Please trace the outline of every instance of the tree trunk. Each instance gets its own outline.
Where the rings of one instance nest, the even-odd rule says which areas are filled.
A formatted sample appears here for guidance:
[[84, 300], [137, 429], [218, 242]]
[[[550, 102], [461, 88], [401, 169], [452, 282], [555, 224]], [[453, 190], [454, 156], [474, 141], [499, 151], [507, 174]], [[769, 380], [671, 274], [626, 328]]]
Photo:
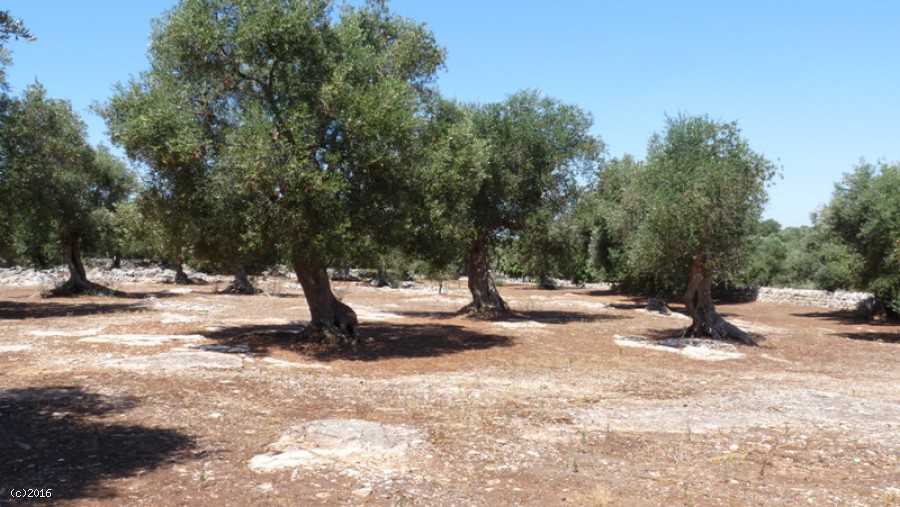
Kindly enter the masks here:
[[117, 252], [116, 251], [113, 255], [112, 260], [111, 269], [120, 269], [121, 267], [121, 254]]
[[310, 322], [300, 334], [311, 341], [337, 345], [357, 345], [357, 335], [358, 321], [355, 312], [336, 298], [331, 290], [330, 281], [326, 268], [322, 266], [295, 263], [294, 268], [304, 293], [310, 313]]
[[684, 332], [684, 337], [711, 337], [717, 339], [733, 339], [748, 345], [757, 345], [756, 341], [748, 334], [732, 324], [728, 323], [716, 312], [711, 294], [712, 274], [709, 270], [703, 268], [701, 263], [695, 260], [692, 265], [691, 272], [691, 278], [683, 300], [686, 307], [692, 319], [692, 324]]
[[538, 289], [543, 290], [553, 290], [557, 289], [556, 283], [550, 277], [545, 274], [540, 274], [538, 277], [538, 281], [537, 285]]
[[63, 252], [67, 265], [69, 273], [69, 278], [66, 282], [50, 291], [50, 296], [67, 296], [86, 293], [91, 294], [113, 295], [116, 296], [123, 294], [100, 285], [95, 284], [88, 281], [85, 269], [80, 255], [79, 238], [76, 234], [63, 238]]
[[183, 263], [179, 262], [177, 265], [174, 281], [175, 284], [185, 285], [193, 283], [191, 280], [184, 271], [183, 267]]
[[221, 292], [225, 293], [247, 295], [252, 295], [257, 293], [256, 289], [249, 280], [247, 273], [242, 264], [236, 264], [234, 268], [234, 280]]
[[486, 250], [487, 242], [485, 237], [479, 236], [470, 247], [466, 259], [466, 274], [468, 278], [468, 285], [473, 301], [459, 311], [480, 318], [487, 318], [505, 315], [510, 312], [509, 307], [499, 294], [488, 267]]
[[85, 269], [80, 255], [79, 240], [77, 236], [72, 236], [65, 241], [64, 246], [64, 254], [69, 272], [69, 279], [66, 283], [70, 283], [87, 286], [88, 282]]
[[396, 288], [392, 283], [389, 275], [387, 271], [384, 267], [379, 267], [376, 274], [375, 278], [370, 281], [370, 285], [374, 287], [381, 288], [383, 287]]

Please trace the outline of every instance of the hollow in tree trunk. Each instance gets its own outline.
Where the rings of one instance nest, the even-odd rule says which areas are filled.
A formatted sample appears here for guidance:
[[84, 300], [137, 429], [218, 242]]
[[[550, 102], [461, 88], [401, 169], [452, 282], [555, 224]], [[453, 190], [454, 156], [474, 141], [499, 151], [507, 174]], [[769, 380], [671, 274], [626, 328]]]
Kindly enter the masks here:
[[236, 264], [234, 268], [234, 280], [221, 292], [226, 293], [248, 295], [252, 295], [257, 293], [256, 289], [249, 280], [248, 275], [242, 264]]
[[716, 311], [711, 295], [712, 275], [711, 271], [703, 268], [702, 264], [698, 261], [693, 261], [690, 281], [683, 301], [692, 319], [692, 324], [685, 331], [684, 336], [689, 337], [711, 337], [717, 339], [732, 339], [750, 345], [757, 345], [755, 339], [736, 326], [724, 320]]
[[510, 312], [509, 307], [499, 294], [488, 267], [486, 250], [487, 242], [485, 236], [479, 236], [471, 246], [467, 254], [465, 266], [468, 279], [468, 287], [472, 296], [472, 302], [461, 309], [459, 313], [464, 313], [481, 318], [487, 318], [505, 315]]
[[319, 264], [295, 263], [294, 268], [303, 291], [310, 313], [310, 321], [300, 335], [311, 341], [336, 345], [358, 345], [357, 336], [358, 321], [355, 312], [348, 306], [336, 298], [332, 291], [326, 267]]
[[79, 294], [121, 295], [119, 291], [114, 291], [104, 286], [88, 281], [86, 273], [81, 257], [79, 243], [79, 238], [76, 234], [63, 238], [63, 251], [69, 273], [69, 279], [60, 286], [55, 288], [48, 293], [52, 296], [66, 296]]
[[175, 284], [185, 285], [193, 283], [184, 270], [183, 263], [179, 262], [177, 265], [174, 281]]

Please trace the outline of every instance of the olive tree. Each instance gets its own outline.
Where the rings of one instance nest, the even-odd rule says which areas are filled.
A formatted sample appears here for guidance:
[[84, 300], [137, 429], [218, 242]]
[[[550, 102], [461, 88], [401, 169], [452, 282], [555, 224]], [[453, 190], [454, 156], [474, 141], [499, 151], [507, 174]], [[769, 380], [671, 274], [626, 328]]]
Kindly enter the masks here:
[[839, 247], [849, 250], [848, 254], [857, 261], [852, 265], [834, 266], [833, 271], [851, 273], [858, 287], [871, 291], [886, 305], [886, 309], [895, 314], [900, 314], [900, 163], [879, 162], [875, 164], [862, 162], [836, 186], [831, 201], [814, 215], [814, 224], [828, 238], [834, 240]]
[[[186, 153], [192, 152], [212, 180], [224, 182], [218, 189], [231, 188], [247, 197], [235, 211], [243, 214], [248, 233], [258, 232], [287, 254], [302, 287], [312, 317], [303, 334], [315, 339], [342, 342], [355, 338], [358, 319], [352, 309], [334, 297], [326, 269], [353, 243], [365, 237], [382, 238], [384, 230], [396, 225], [397, 194], [392, 191], [409, 177], [412, 147], [423, 99], [432, 93], [429, 85], [443, 61], [443, 51], [425, 27], [391, 13], [384, 1], [370, 1], [359, 7], [343, 6], [336, 15], [329, 0], [183, 0], [156, 23], [149, 51], [151, 68], [139, 78], [144, 87], [175, 90], [176, 108], [189, 117], [193, 126], [175, 137]], [[150, 139], [146, 145], [153, 149], [169, 141]], [[141, 121], [139, 116], [125, 121]]]
[[646, 165], [637, 173], [629, 190], [627, 209], [634, 227], [626, 238], [629, 275], [656, 286], [688, 285], [682, 299], [693, 321], [684, 334], [694, 337], [732, 338], [748, 344], [755, 344], [753, 338], [725, 320], [716, 312], [711, 293], [712, 282], [737, 271], [744, 259], [749, 238], [756, 230], [767, 197], [766, 184], [776, 174], [777, 166], [752, 150], [735, 123], [715, 122], [706, 116], [679, 116], [668, 118], [665, 132], [651, 136]]
[[57, 294], [110, 292], [104, 288], [88, 281], [81, 256], [84, 243], [95, 240], [103, 227], [102, 221], [110, 216], [103, 210], [111, 210], [129, 195], [134, 185], [134, 177], [125, 165], [104, 148], [94, 149], [86, 142], [86, 128], [67, 101], [49, 98], [41, 85], [31, 85], [24, 93], [23, 97], [12, 101], [2, 123], [0, 141], [5, 158], [0, 180], [12, 223], [26, 224], [27, 235], [19, 236], [29, 251], [40, 251], [52, 237], [58, 242], [69, 270], [69, 280], [53, 292]]
[[573, 197], [578, 175], [590, 175], [602, 150], [602, 141], [589, 133], [592, 118], [579, 108], [530, 91], [512, 94], [506, 101], [478, 107], [473, 111], [474, 135], [483, 141], [485, 148], [484, 158], [470, 180], [472, 188], [464, 201], [466, 215], [459, 222], [466, 227], [467, 245], [464, 257], [464, 267], [473, 301], [462, 310], [476, 316], [490, 316], [507, 313], [510, 309], [497, 290], [489, 269], [488, 256], [492, 243], [505, 236], [518, 235], [528, 238], [544, 238], [550, 218], [561, 214]]

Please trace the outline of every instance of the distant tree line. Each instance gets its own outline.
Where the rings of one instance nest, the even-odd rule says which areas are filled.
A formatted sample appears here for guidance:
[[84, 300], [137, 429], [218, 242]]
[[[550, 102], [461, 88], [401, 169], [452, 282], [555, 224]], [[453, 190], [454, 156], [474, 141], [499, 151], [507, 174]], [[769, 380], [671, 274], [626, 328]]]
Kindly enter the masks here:
[[[356, 341], [357, 315], [332, 293], [329, 272], [345, 273], [350, 266], [372, 268], [385, 283], [419, 275], [437, 278], [467, 276], [472, 300], [462, 311], [480, 318], [509, 313], [493, 275], [531, 278], [543, 288], [553, 288], [556, 279], [614, 282], [627, 292], [682, 299], [693, 319], [687, 334], [754, 341], [718, 315], [710, 292], [714, 286], [747, 284], [872, 290], [895, 314], [900, 308], [900, 165], [863, 162], [837, 186], [830, 203], [814, 214], [812, 227], [782, 229], [775, 220], [761, 220], [769, 183], [780, 168], [751, 149], [736, 123], [685, 115], [666, 118], [663, 130], [650, 137], [646, 159], [606, 157], [602, 139], [591, 134], [592, 117], [578, 107], [530, 90], [512, 93], [504, 102], [463, 104], [443, 97], [433, 83], [446, 54], [425, 26], [392, 13], [383, 0], [338, 9], [329, 0], [184, 0], [155, 22], [149, 50], [150, 70], [116, 87], [112, 97], [95, 109], [106, 119], [112, 142], [123, 149], [138, 171], [132, 171], [106, 149], [88, 146], [84, 125], [66, 101], [50, 98], [39, 84], [11, 97], [4, 81], [0, 107], [0, 256], [6, 262], [45, 266], [65, 260], [71, 277], [56, 293], [105, 292], [87, 279], [81, 257], [150, 258], [170, 262], [186, 284], [183, 265], [234, 272], [233, 293], [255, 293], [248, 276], [278, 264], [290, 266], [303, 288], [312, 318], [304, 333], [309, 339], [339, 343]], [[0, 45], [12, 36], [32, 38], [21, 22], [2, 12]]]

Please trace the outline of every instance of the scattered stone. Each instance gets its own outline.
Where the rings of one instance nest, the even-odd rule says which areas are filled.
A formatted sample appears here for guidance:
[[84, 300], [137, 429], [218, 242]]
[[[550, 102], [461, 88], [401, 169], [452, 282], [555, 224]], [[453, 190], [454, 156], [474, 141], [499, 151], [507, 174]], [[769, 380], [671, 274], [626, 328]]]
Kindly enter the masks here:
[[[85, 260], [89, 280], [106, 285], [120, 283], [170, 282], [174, 278], [175, 272], [169, 269], [164, 270], [157, 266], [138, 265], [130, 260], [122, 263], [131, 265], [126, 269], [117, 268], [109, 269], [107, 260]], [[68, 278], [68, 270], [64, 265], [45, 270], [26, 269], [20, 266], [15, 266], [10, 268], [0, 268], [0, 283], [8, 285], [21, 286], [55, 286], [60, 284]], [[216, 277], [201, 273], [185, 270], [193, 280], [208, 282], [212, 281]]]
[[219, 321], [225, 324], [254, 325], [260, 325], [264, 324], [271, 325], [288, 325], [292, 323], [291, 320], [283, 318], [271, 317], [273, 318], [260, 318], [256, 319], [240, 318], [229, 318]]
[[185, 294], [194, 292], [194, 290], [189, 288], [175, 288], [171, 289], [167, 289], [161, 292], [164, 294]]
[[0, 353], [22, 352], [23, 351], [33, 349], [32, 345], [26, 344], [0, 344]]
[[395, 313], [385, 312], [375, 309], [365, 307], [355, 306], [354, 310], [357, 316], [360, 321], [381, 321], [395, 319], [403, 319], [404, 316]]
[[179, 371], [191, 369], [241, 369], [244, 363], [240, 355], [225, 354], [187, 349], [153, 355], [135, 356], [114, 360], [110, 360], [103, 363], [107, 366], [115, 368], [144, 371]]
[[271, 365], [279, 367], [292, 367], [296, 368], [319, 369], [332, 369], [329, 365], [318, 363], [302, 363], [282, 360], [270, 357], [266, 357], [262, 359], [262, 361]]
[[196, 316], [172, 313], [164, 313], [159, 317], [163, 317], [159, 320], [163, 324], [185, 323], [194, 322], [200, 319]]
[[731, 344], [709, 339], [697, 338], [670, 338], [660, 341], [652, 340], [642, 336], [614, 335], [614, 342], [618, 345], [628, 347], [643, 348], [660, 351], [678, 353], [692, 359], [708, 361], [719, 361], [744, 358], [744, 354], [737, 352], [737, 347]]
[[96, 343], [105, 343], [135, 346], [156, 346], [172, 342], [192, 342], [203, 341], [206, 339], [204, 336], [195, 334], [189, 335], [152, 335], [126, 334], [124, 335], [102, 335], [83, 338], [77, 341], [83, 342]]
[[413, 447], [424, 443], [420, 432], [407, 427], [388, 425], [357, 419], [329, 419], [316, 421], [293, 427], [276, 442], [268, 446], [269, 452], [255, 456], [250, 460], [249, 467], [255, 472], [269, 472], [303, 466], [312, 466], [338, 462], [347, 464], [362, 465], [368, 464], [381, 465], [404, 456]]
[[544, 328], [548, 326], [543, 323], [535, 321], [525, 320], [527, 321], [503, 321], [495, 322], [495, 324], [501, 327], [513, 329], [528, 328]]
[[369, 487], [363, 487], [365, 488], [360, 488], [352, 491], [351, 493], [353, 497], [360, 498], [366, 498], [372, 494], [373, 490]]
[[84, 329], [86, 330], [66, 331], [62, 330], [30, 331], [29, 334], [34, 336], [47, 337], [81, 337], [97, 335], [102, 330], [98, 329]]

